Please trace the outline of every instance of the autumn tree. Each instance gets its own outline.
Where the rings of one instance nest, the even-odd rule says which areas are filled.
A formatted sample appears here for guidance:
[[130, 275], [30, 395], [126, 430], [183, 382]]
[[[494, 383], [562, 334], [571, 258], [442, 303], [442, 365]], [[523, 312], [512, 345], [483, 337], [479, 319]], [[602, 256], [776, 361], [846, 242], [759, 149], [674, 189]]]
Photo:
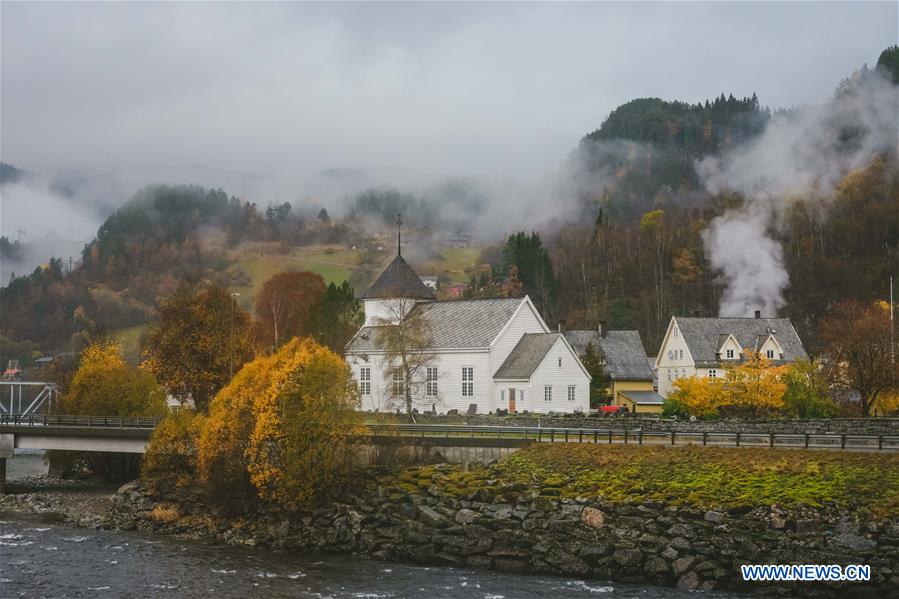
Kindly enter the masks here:
[[786, 385], [783, 381], [787, 369], [783, 366], [774, 366], [758, 352], [747, 351], [744, 362], [726, 367], [724, 385], [727, 395], [728, 405], [742, 414], [755, 416], [772, 414], [780, 410], [783, 406]]
[[326, 292], [325, 283], [321, 276], [310, 272], [284, 272], [275, 275], [265, 282], [256, 297], [255, 311], [258, 322], [260, 345], [267, 349], [275, 349], [291, 338], [305, 335], [314, 310], [319, 304]]
[[[162, 416], [167, 413], [165, 394], [151, 374], [130, 365], [124, 359], [121, 346], [107, 338], [93, 341], [82, 353], [80, 364], [72, 379], [67, 393], [61, 398], [57, 410], [65, 414], [120, 417], [129, 418]], [[140, 458], [138, 454], [86, 452], [55, 452], [50, 457], [51, 463], [86, 463], [93, 473], [107, 480], [114, 481], [130, 480], [137, 475]]]
[[240, 308], [229, 293], [221, 287], [213, 285], [198, 289], [188, 284], [183, 284], [159, 305], [158, 320], [148, 336], [144, 351], [145, 365], [169, 391], [183, 403], [192, 400], [197, 411], [205, 412], [211, 398], [228, 382], [232, 373], [253, 356], [253, 342], [250, 316]]
[[356, 411], [358, 399], [348, 366], [341, 357], [311, 340], [294, 340], [285, 349], [286, 358], [273, 375], [283, 383], [258, 396], [254, 412], [256, 419], [246, 452], [251, 481], [262, 499], [288, 510], [310, 508], [346, 483], [353, 468], [355, 450], [351, 435], [358, 432]]
[[330, 492], [347, 478], [348, 469], [354, 467], [350, 434], [355, 432], [356, 397], [347, 366], [339, 356], [309, 339], [293, 339], [273, 354], [260, 357], [245, 365], [229, 384], [211, 402], [209, 417], [199, 439], [197, 457], [199, 480], [206, 485], [215, 501], [237, 507], [257, 496], [287, 509], [307, 507]]
[[899, 375], [891, 350], [889, 311], [880, 305], [845, 301], [834, 305], [819, 326], [819, 337], [827, 364], [826, 371], [829, 380], [837, 389], [857, 392], [862, 415], [869, 416], [880, 395], [896, 386]]
[[60, 400], [59, 412], [69, 414], [126, 417], [163, 416], [167, 411], [164, 391], [150, 373], [131, 366], [124, 359], [121, 346], [110, 339], [100, 339], [92, 343], [82, 352], [80, 364], [71, 381], [68, 391]]
[[663, 411], [666, 415], [689, 415], [701, 418], [716, 416], [720, 408], [727, 403], [727, 393], [723, 381], [717, 378], [699, 377], [681, 377], [674, 382], [672, 393], [665, 400]]
[[387, 309], [388, 315], [377, 322], [375, 344], [384, 354], [384, 377], [389, 383], [390, 396], [392, 400], [403, 406], [407, 413], [411, 414], [415, 403], [424, 403], [422, 390], [425, 388], [427, 368], [435, 363], [436, 357], [432, 350], [433, 340], [431, 328], [422, 310], [414, 309], [414, 300], [402, 298], [388, 301]]
[[141, 477], [156, 493], [164, 493], [173, 489], [184, 489], [197, 480], [198, 441], [206, 422], [206, 416], [187, 409], [183, 409], [172, 413], [154, 429], [140, 468]]

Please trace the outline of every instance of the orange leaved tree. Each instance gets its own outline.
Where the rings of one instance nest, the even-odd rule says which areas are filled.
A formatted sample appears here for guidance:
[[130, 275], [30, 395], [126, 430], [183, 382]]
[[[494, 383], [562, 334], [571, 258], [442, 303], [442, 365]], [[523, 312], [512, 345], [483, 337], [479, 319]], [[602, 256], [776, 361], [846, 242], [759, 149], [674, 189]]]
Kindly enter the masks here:
[[266, 349], [275, 349], [293, 337], [306, 335], [309, 322], [318, 304], [325, 294], [326, 287], [322, 276], [309, 272], [284, 272], [275, 275], [266, 281], [256, 297], [255, 310], [258, 321], [259, 341], [261, 346]]
[[246, 365], [212, 401], [208, 421], [201, 435], [198, 448], [198, 470], [201, 480], [209, 485], [218, 499], [245, 499], [254, 493], [264, 500], [289, 510], [309, 507], [347, 480], [354, 465], [352, 433], [357, 432], [357, 395], [350, 379], [348, 367], [341, 357], [309, 339], [292, 339], [272, 355], [260, 357]]

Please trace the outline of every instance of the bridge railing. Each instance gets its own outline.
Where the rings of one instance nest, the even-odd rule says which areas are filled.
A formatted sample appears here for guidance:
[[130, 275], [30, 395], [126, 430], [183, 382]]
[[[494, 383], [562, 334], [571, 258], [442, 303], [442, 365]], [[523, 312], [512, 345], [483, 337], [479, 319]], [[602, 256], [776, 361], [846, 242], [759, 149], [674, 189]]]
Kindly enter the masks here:
[[110, 416], [51, 415], [36, 414], [20, 415], [0, 414], [0, 425], [19, 426], [31, 426], [35, 427], [46, 426], [80, 428], [86, 427], [93, 428], [119, 428], [142, 429], [154, 429], [164, 419], [160, 417], [141, 417], [137, 418]]
[[695, 445], [729, 447], [757, 447], [856, 450], [899, 451], [899, 435], [866, 435], [819, 433], [803, 433], [797, 434], [775, 433], [711, 432], [689, 431], [647, 431], [637, 428], [582, 429], [578, 428], [471, 425], [370, 424], [368, 429], [373, 436], [413, 436], [423, 438], [498, 438], [531, 440], [539, 442], [552, 442], [654, 445]]

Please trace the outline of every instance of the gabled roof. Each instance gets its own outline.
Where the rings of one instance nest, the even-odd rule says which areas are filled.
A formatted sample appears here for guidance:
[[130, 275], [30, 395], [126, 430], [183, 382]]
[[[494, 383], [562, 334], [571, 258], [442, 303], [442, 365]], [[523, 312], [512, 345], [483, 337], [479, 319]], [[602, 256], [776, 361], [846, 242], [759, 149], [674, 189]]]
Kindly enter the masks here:
[[494, 375], [494, 379], [529, 379], [556, 342], [562, 337], [562, 333], [529, 333], [523, 335], [512, 351]]
[[784, 351], [783, 363], [808, 358], [804, 348], [790, 320], [786, 318], [715, 318], [675, 317], [675, 321], [685, 342], [697, 366], [716, 365], [718, 361], [716, 354], [722, 339], [732, 334], [744, 350], [758, 351], [769, 335], [774, 337]]
[[638, 331], [608, 331], [604, 338], [597, 330], [570, 330], [565, 332], [565, 336], [579, 356], [583, 356], [589, 343], [593, 343], [594, 347], [606, 360], [605, 371], [614, 380], [653, 380], [653, 370], [649, 366], [644, 348]]
[[[515, 313], [525, 298], [496, 298], [498, 299], [454, 300], [417, 303], [410, 311], [408, 318], [419, 314], [428, 329], [432, 339], [431, 348], [436, 349], [487, 349]], [[346, 353], [376, 352], [380, 350], [377, 341], [377, 335], [382, 326], [367, 326], [362, 328], [350, 342], [346, 349]]]
[[436, 299], [431, 289], [426, 286], [407, 262], [399, 254], [397, 256], [384, 271], [371, 285], [362, 296], [363, 299], [388, 298], [406, 298], [432, 300]]
[[627, 390], [625, 391], [619, 391], [619, 394], [623, 396], [638, 405], [661, 405], [664, 403], [664, 399], [659, 394], [652, 391], [633, 391]]

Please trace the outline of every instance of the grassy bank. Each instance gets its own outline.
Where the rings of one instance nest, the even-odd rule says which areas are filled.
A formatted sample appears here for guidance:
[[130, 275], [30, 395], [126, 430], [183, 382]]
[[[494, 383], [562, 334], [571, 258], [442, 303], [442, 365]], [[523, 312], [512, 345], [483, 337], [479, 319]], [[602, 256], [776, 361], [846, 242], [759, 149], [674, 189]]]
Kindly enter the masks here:
[[493, 465], [465, 471], [428, 468], [409, 469], [398, 474], [399, 489], [411, 493], [420, 493], [434, 485], [440, 493], [480, 501], [514, 502], [520, 493], [528, 492], [550, 497], [590, 497], [612, 502], [633, 502], [654, 501], [672, 505], [689, 505], [706, 509], [739, 509], [778, 504], [785, 507], [834, 505], [849, 509], [866, 509], [879, 516], [899, 514], [899, 455], [863, 454], [793, 450], [707, 448], [695, 447], [638, 447], [546, 444], [523, 450]]

